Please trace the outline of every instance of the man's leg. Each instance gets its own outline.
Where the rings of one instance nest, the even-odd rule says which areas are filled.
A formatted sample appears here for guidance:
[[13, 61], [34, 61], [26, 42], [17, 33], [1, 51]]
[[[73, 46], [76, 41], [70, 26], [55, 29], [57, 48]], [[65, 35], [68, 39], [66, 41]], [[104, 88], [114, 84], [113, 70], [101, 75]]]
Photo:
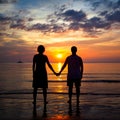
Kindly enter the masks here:
[[80, 111], [79, 110], [79, 101], [80, 91], [80, 87], [78, 86], [76, 86], [76, 98], [77, 96], [76, 104], [77, 110], [76, 111], [78, 115]]
[[80, 87], [76, 85], [76, 94], [77, 100], [77, 104], [79, 104], [79, 100], [80, 92]]
[[69, 101], [67, 102], [71, 103], [72, 97], [72, 91], [73, 87], [71, 86], [69, 86], [69, 92], [68, 90], [69, 96]]

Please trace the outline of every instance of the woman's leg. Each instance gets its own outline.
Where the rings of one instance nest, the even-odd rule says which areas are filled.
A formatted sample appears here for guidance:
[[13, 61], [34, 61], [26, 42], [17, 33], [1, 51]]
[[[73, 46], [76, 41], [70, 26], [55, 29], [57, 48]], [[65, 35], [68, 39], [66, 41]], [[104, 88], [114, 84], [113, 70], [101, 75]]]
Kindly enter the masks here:
[[37, 92], [37, 88], [34, 88], [33, 93], [33, 104], [36, 104]]
[[44, 100], [44, 104], [47, 104], [47, 100], [46, 102], [47, 98], [47, 88], [43, 88], [43, 94]]

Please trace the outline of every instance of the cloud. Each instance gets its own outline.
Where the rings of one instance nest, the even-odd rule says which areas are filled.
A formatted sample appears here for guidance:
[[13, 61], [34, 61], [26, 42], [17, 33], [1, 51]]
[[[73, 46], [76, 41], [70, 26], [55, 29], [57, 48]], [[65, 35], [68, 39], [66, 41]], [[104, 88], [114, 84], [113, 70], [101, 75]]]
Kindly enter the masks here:
[[80, 23], [76, 22], [73, 22], [75, 23], [71, 23], [69, 26], [69, 29], [72, 30], [79, 30], [81, 27]]
[[10, 24], [10, 28], [14, 28], [27, 30], [26, 29], [25, 22], [25, 20], [21, 19], [11, 19], [12, 23]]
[[35, 30], [40, 31], [44, 33], [51, 32], [62, 32], [63, 31], [63, 27], [60, 26], [56, 24], [42, 24], [39, 23], [35, 24], [28, 29], [29, 30]]
[[107, 29], [111, 27], [111, 25], [108, 21], [104, 20], [100, 19], [102, 18], [96, 17], [92, 17], [94, 18], [89, 19], [82, 25], [81, 26], [84, 30], [88, 32], [92, 32], [93, 31], [94, 32], [98, 30], [96, 29]]
[[[120, 21], [120, 12], [119, 10], [115, 11], [114, 10], [114, 6], [117, 5], [118, 2], [113, 2], [115, 3], [107, 1], [106, 2], [103, 0], [103, 1], [104, 3], [101, 3], [102, 2], [98, 0], [97, 2], [91, 2], [93, 6], [95, 7], [96, 5], [96, 7], [100, 5], [101, 4], [102, 4], [102, 6], [105, 2], [105, 7], [106, 6], [110, 5], [113, 9], [110, 11], [104, 9], [100, 11], [99, 11], [97, 16], [94, 16], [90, 18], [87, 17], [87, 13], [86, 13], [82, 10], [76, 11], [78, 10], [69, 9], [68, 11], [64, 6], [64, 9], [58, 9], [57, 12], [53, 13], [55, 14], [48, 17], [51, 18], [52, 16], [51, 22], [56, 22], [56, 23], [60, 21], [63, 21], [66, 25], [66, 29], [75, 30], [83, 29], [86, 32], [92, 34], [97, 34], [103, 32], [103, 30], [106, 30], [111, 28], [112, 24], [113, 24]], [[87, 0], [88, 1], [90, 2], [91, 1]]]
[[84, 1], [90, 3], [88, 4], [92, 6], [92, 10], [96, 10], [101, 9], [101, 8], [105, 10], [106, 9], [110, 9], [108, 10], [112, 9], [116, 9], [120, 7], [120, 0], [115, 1], [117, 0], [93, 0], [95, 1], [91, 0], [86, 0]]
[[19, 0], [0, 0], [0, 4], [7, 3], [14, 3], [18, 1]]
[[[111, 27], [111, 23], [110, 22], [105, 20], [105, 19], [100, 18], [102, 17], [93, 17], [89, 19], [87, 17], [85, 12], [84, 14], [84, 12], [80, 10], [81, 11], [70, 10], [66, 11], [60, 15], [64, 17], [64, 20], [70, 22], [69, 26], [68, 24], [69, 28], [68, 26], [69, 29], [76, 30], [83, 29], [84, 31], [96, 34], [98, 32], [98, 28], [100, 32], [100, 29], [107, 29]], [[107, 13], [106, 11], [104, 14]]]
[[[25, 29], [27, 27], [24, 25], [25, 22], [23, 19], [20, 19], [18, 18], [17, 19], [15, 17], [8, 17], [2, 14], [0, 14], [0, 23], [2, 27], [4, 25], [4, 28], [6, 28], [5, 26], [7, 25], [9, 25], [10, 28]], [[8, 28], [8, 27], [7, 28]]]
[[32, 26], [31, 26], [29, 30], [39, 30], [45, 32], [49, 31], [50, 27], [48, 24], [44, 24], [38, 23], [36, 24], [35, 24]]
[[119, 1], [115, 3], [114, 6], [115, 9], [119, 9], [120, 7], [120, 0], [117, 0]]
[[69, 10], [65, 11], [65, 12], [61, 14], [64, 18], [65, 21], [78, 22], [84, 21], [86, 19], [86, 15], [82, 10], [78, 11], [72, 10]]
[[0, 22], [3, 22], [11, 20], [10, 19], [10, 17], [6, 17], [5, 15], [1, 14], [0, 15]]
[[104, 11], [101, 12], [101, 14], [100, 12], [98, 16], [103, 16], [103, 17], [107, 15], [108, 11], [106, 10]]
[[[16, 12], [12, 12], [15, 13], [10, 16], [4, 14], [0, 14], [0, 22], [4, 23], [5, 24], [9, 24], [10, 28], [15, 29], [19, 29], [29, 31], [33, 30], [35, 31], [39, 31], [44, 33], [49, 32], [63, 32], [70, 29], [71, 30], [83, 30], [83, 31], [88, 33], [89, 34], [97, 34], [103, 32], [103, 30], [107, 30], [107, 29], [111, 28], [112, 24], [120, 22], [120, 12], [118, 8], [120, 5], [120, 0], [116, 2], [113, 2], [102, 0], [102, 2], [99, 0], [94, 1], [86, 0], [85, 1], [90, 3], [93, 7], [97, 9], [101, 4], [105, 6], [111, 5], [109, 7], [113, 8], [109, 11], [107, 10], [109, 9], [104, 9], [98, 12], [98, 14], [88, 18], [88, 13], [83, 10], [79, 10], [69, 9], [64, 5], [60, 6], [58, 9], [51, 14], [47, 14], [45, 18], [44, 19], [44, 23], [40, 21], [38, 15], [32, 16], [28, 15], [26, 16], [27, 13], [31, 14], [29, 10], [19, 10]], [[115, 9], [117, 10], [114, 10]]]
[[120, 11], [117, 10], [117, 11], [112, 12], [108, 14], [104, 17], [106, 17], [106, 20], [113, 22], [111, 23], [116, 22], [120, 22]]

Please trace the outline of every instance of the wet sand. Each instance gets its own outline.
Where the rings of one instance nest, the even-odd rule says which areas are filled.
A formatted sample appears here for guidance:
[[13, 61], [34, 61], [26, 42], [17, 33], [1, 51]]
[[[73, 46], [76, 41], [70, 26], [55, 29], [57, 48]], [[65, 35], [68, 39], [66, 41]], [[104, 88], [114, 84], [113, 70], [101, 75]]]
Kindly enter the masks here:
[[120, 107], [119, 103], [120, 99], [120, 96], [114, 96], [116, 97], [110, 96], [103, 96], [81, 95], [80, 98], [80, 103], [78, 107], [76, 104], [76, 97], [77, 96], [73, 95], [72, 104], [72, 106], [69, 106], [69, 104], [67, 102], [68, 98], [67, 94], [48, 94], [48, 104], [46, 105], [46, 109], [44, 109], [43, 101], [42, 98], [42, 94], [39, 94], [38, 97], [37, 101], [36, 108], [33, 107], [32, 100], [32, 94], [11, 94], [5, 95], [7, 94], [1, 94], [0, 97], [0, 120], [120, 120]]

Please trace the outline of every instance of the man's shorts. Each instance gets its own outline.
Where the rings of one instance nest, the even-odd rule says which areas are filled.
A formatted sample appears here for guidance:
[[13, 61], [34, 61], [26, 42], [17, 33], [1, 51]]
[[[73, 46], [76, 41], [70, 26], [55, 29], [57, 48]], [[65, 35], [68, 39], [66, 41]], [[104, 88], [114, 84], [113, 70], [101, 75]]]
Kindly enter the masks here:
[[75, 84], [75, 87], [80, 87], [81, 85], [81, 79], [68, 79], [67, 82], [67, 86], [72, 87], [73, 87], [73, 84]]

